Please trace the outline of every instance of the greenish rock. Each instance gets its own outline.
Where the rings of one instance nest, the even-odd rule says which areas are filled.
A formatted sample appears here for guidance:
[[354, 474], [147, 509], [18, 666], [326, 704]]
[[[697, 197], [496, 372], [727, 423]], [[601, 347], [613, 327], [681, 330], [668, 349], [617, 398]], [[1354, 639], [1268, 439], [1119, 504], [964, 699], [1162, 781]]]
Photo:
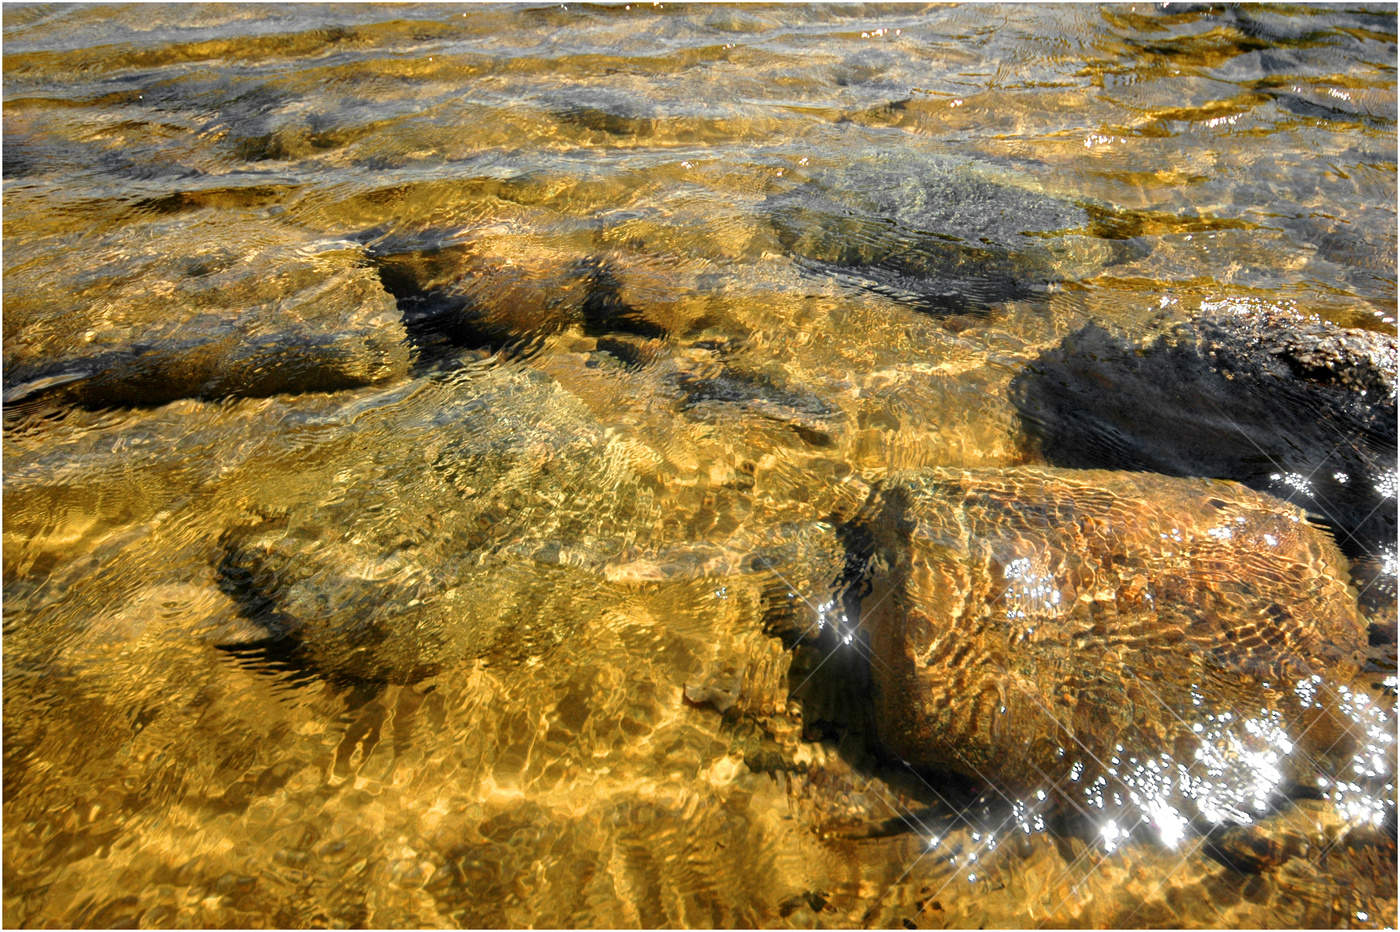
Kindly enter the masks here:
[[252, 519], [225, 533], [218, 559], [221, 583], [282, 653], [312, 672], [343, 680], [408, 683], [459, 662], [516, 663], [548, 654], [608, 612], [644, 604], [669, 584], [714, 578], [715, 601], [736, 581], [753, 589], [768, 579], [836, 579], [843, 559], [831, 527], [774, 508], [760, 514], [743, 489], [700, 488], [691, 496], [664, 496], [658, 453], [616, 429], [602, 426], [578, 399], [536, 370], [492, 363], [417, 382], [319, 414], [299, 428], [347, 429], [384, 442], [349, 445], [308, 460], [306, 481], [268, 488]]
[[265, 507], [265, 519], [227, 533], [220, 569], [225, 586], [274, 638], [289, 638], [320, 672], [344, 678], [402, 682], [420, 678], [449, 661], [480, 657], [499, 660], [543, 653], [616, 595], [600, 584], [600, 566], [627, 553], [626, 529], [645, 542], [652, 492], [636, 474], [626, 442], [611, 442], [577, 401], [537, 372], [495, 367], [460, 370], [448, 378], [405, 388], [398, 399], [336, 413], [329, 418], [393, 440], [339, 456], [328, 468], [332, 477]]

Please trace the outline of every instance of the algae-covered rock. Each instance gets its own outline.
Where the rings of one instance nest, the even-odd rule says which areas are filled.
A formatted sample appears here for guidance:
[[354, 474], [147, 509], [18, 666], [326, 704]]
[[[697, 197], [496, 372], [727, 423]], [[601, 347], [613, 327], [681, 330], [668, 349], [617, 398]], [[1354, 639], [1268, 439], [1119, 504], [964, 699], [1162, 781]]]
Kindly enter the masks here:
[[286, 224], [205, 214], [130, 226], [71, 253], [38, 252], [31, 246], [6, 266], [5, 399], [8, 404], [48, 392], [90, 406], [161, 404], [179, 398], [210, 398], [330, 390], [369, 384], [405, 374], [409, 359], [400, 313], [354, 243], [316, 238]]
[[1346, 562], [1327, 536], [1308, 524], [1302, 511], [1233, 483], [1122, 473], [1025, 468], [1017, 470], [936, 470], [895, 476], [882, 483], [862, 526], [873, 548], [861, 622], [869, 636], [878, 733], [885, 749], [916, 766], [960, 773], [1021, 797], [1051, 788], [1073, 806], [1110, 819], [1129, 812], [1124, 831], [1144, 817], [1169, 841], [1190, 821], [1249, 821], [1295, 785], [1328, 786], [1316, 777], [1359, 779], [1351, 765], [1378, 752], [1372, 710], [1346, 687], [1365, 645], [1365, 628], [1346, 580]]
[[767, 210], [785, 249], [833, 274], [847, 276], [868, 287], [934, 310], [962, 310], [1035, 294], [1052, 282], [1088, 278], [1124, 254], [1125, 244], [1096, 236], [1094, 219], [1082, 205], [1038, 192], [966, 160], [903, 153], [882, 155], [814, 172], [805, 183], [769, 199]]
[[1090, 322], [1033, 361], [1011, 387], [1024, 430], [1052, 465], [1081, 468], [1142, 469], [1173, 475], [1232, 479], [1303, 505], [1335, 529], [1341, 548], [1355, 557], [1395, 543], [1396, 353], [1394, 337], [1370, 331], [1350, 330], [1288, 310], [1249, 302], [1207, 309], [1168, 330], [1145, 338], [1132, 337]]

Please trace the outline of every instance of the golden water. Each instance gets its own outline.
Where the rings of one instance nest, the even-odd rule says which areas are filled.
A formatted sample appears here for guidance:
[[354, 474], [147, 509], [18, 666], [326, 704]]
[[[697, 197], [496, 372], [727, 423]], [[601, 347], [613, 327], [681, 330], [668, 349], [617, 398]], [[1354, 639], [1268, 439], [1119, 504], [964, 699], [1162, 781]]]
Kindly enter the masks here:
[[[1023, 365], [1093, 317], [1132, 331], [1208, 304], [1295, 307], [1345, 326], [1395, 332], [1395, 9], [1163, 9], [1151, 6], [772, 7], [566, 4], [547, 6], [6, 6], [4, 16], [4, 449], [4, 922], [6, 926], [1367, 926], [1395, 924], [1394, 783], [1382, 793], [1389, 829], [1350, 832], [1329, 802], [1303, 799], [1266, 819], [1266, 830], [1308, 839], [1306, 851], [1263, 873], [1240, 873], [1192, 837], [1175, 848], [1144, 837], [1116, 847], [1042, 818], [1022, 831], [998, 794], [882, 761], [841, 710], [863, 702], [859, 653], [775, 636], [774, 616], [826, 617], [842, 564], [828, 525], [890, 471], [932, 466], [1011, 467], [1035, 463], [1008, 392]], [[1098, 205], [1138, 249], [1113, 251], [1094, 235], [1047, 261], [1053, 284], [983, 306], [929, 308], [804, 261], [770, 216], [791, 190], [884, 159], [965, 161], [1018, 191]], [[97, 380], [44, 361], [131, 358], [189, 344], [114, 407], [80, 394]], [[345, 354], [296, 385], [300, 356], [239, 356], [284, 329], [295, 348], [344, 339]], [[319, 627], [296, 650], [269, 638], [286, 615]], [[454, 299], [482, 312], [460, 327], [438, 313]], [[269, 572], [286, 591], [266, 606]]]

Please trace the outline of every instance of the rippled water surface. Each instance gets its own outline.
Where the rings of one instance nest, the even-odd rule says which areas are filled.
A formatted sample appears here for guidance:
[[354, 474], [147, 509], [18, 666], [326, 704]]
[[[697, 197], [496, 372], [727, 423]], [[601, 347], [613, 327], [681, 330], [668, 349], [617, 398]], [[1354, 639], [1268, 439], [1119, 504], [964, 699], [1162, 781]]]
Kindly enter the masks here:
[[[1395, 425], [1380, 447], [1336, 413], [1230, 385], [1285, 439], [1240, 453], [1249, 475], [1133, 460], [1112, 444], [1066, 445], [1085, 399], [1125, 399], [1132, 423], [1168, 418], [1187, 451], [1216, 423], [1172, 379], [1072, 362], [1089, 321], [1143, 341], [1203, 312], [1264, 321], [1286, 314], [1393, 339], [1396, 307], [1395, 7], [566, 5], [549, 6], [7, 5], [4, 10], [4, 922], [6, 926], [1394, 926]], [[905, 693], [928, 685], [889, 679], [881, 651], [904, 626], [925, 639], [942, 723], [901, 745]], [[1248, 656], [1334, 658], [1309, 675], [1186, 666], [1220, 652], [1211, 624]], [[1078, 703], [1079, 743], [1016, 704], [1021, 684]], [[1107, 601], [1139, 627], [1063, 634], [1064, 613]], [[957, 622], [981, 603], [1021, 641]], [[980, 680], [968, 670], [1002, 651], [1017, 673]], [[1064, 672], [1108, 640], [1112, 670]], [[1343, 735], [1307, 736], [1325, 701]], [[1063, 405], [1046, 371], [1081, 380]], [[1345, 414], [1386, 410], [1374, 391]]]

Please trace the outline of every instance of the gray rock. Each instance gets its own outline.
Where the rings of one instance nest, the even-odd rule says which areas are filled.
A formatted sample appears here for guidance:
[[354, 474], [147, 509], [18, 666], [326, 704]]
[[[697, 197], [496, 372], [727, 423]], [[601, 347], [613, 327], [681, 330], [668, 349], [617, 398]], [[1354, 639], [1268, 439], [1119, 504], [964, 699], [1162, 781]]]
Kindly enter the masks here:
[[1037, 293], [1053, 282], [1082, 279], [1127, 256], [1128, 242], [1099, 238], [1092, 215], [1084, 206], [1036, 192], [967, 160], [906, 154], [875, 156], [865, 161], [814, 172], [804, 184], [768, 199], [767, 211], [784, 247], [815, 267], [933, 310], [964, 310]]

